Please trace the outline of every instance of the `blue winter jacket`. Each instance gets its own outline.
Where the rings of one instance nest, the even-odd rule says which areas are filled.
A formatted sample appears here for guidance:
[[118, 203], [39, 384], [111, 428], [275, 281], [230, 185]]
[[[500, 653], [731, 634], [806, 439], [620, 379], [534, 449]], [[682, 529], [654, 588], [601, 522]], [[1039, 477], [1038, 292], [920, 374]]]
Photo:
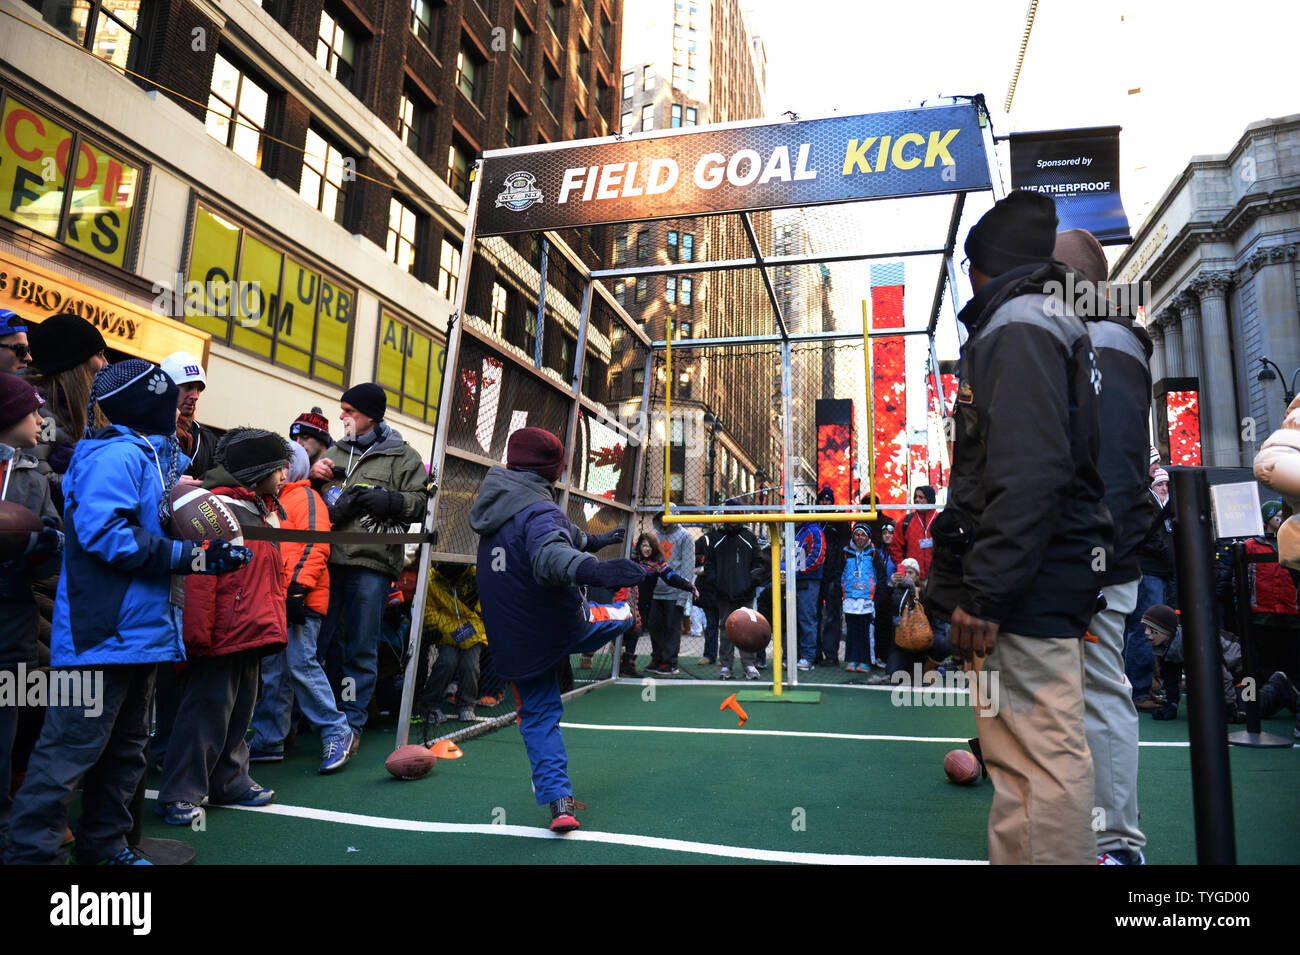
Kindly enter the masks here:
[[[51, 664], [57, 668], [149, 663], [184, 660], [180, 608], [170, 602], [171, 574], [182, 566], [187, 548], [183, 541], [171, 539], [161, 526], [157, 513], [170, 451], [165, 435], [143, 437], [114, 425], [78, 442], [63, 482], [65, 546], [63, 572], [58, 587], [51, 636]], [[181, 453], [177, 473], [183, 473], [190, 459]]]
[[863, 550], [857, 550], [850, 546], [844, 548], [845, 564], [842, 576], [843, 596], [845, 600], [859, 598], [874, 602], [876, 589], [874, 555], [874, 548], [869, 546]]
[[584, 551], [588, 536], [569, 521], [552, 497], [552, 484], [539, 474], [493, 466], [488, 472], [469, 514], [469, 526], [480, 535], [476, 571], [482, 616], [496, 669], [505, 680], [528, 679], [556, 666], [586, 634], [587, 626], [582, 595], [573, 578], [579, 566], [595, 558]]

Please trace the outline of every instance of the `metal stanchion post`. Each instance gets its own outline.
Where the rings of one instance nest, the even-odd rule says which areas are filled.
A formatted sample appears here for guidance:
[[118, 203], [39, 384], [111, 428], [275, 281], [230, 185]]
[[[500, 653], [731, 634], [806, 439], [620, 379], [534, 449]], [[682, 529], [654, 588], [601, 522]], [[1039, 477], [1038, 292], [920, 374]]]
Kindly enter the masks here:
[[1194, 818], [1198, 864], [1236, 864], [1230, 769], [1220, 674], [1221, 659], [1214, 606], [1213, 547], [1208, 476], [1201, 468], [1170, 467], [1176, 511], [1174, 535], [1188, 691], [1189, 730]]

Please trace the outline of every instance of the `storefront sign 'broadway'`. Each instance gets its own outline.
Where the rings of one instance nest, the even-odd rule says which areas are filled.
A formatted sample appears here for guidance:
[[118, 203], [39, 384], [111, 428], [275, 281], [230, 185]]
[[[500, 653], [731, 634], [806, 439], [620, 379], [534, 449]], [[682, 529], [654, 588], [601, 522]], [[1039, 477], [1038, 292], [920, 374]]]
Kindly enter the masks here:
[[788, 207], [917, 194], [957, 192], [989, 187], [989, 171], [975, 105], [950, 106], [754, 126], [671, 130], [621, 141], [600, 140], [578, 145], [487, 152], [482, 166], [477, 229], [481, 236], [628, 221]]

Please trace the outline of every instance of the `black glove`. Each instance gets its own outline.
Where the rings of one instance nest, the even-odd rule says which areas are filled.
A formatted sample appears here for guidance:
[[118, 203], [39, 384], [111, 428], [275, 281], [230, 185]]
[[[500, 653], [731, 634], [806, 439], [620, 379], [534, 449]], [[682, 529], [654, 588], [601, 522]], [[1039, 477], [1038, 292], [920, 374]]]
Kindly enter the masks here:
[[227, 540], [215, 539], [196, 544], [191, 550], [190, 572], [208, 575], [219, 575], [239, 570], [252, 560], [252, 551], [246, 547], [233, 545]]
[[404, 500], [402, 495], [398, 492], [376, 487], [371, 487], [360, 491], [357, 497], [358, 508], [362, 512], [380, 520], [394, 520], [401, 517], [404, 507]]
[[360, 510], [358, 500], [363, 489], [355, 487], [349, 487], [343, 491], [333, 505], [328, 508], [329, 516], [332, 527], [337, 527], [348, 520]]
[[576, 583], [600, 586], [615, 589], [640, 584], [646, 575], [642, 567], [630, 559], [620, 558], [602, 562], [592, 557], [580, 565], [575, 574]]
[[658, 573], [658, 577], [668, 586], [672, 588], [688, 592], [695, 593], [695, 588], [693, 582], [682, 577], [666, 566]]
[[296, 587], [289, 590], [286, 599], [286, 612], [287, 622], [291, 624], [302, 624], [306, 622], [306, 607], [305, 602], [308, 592], [305, 588]]
[[30, 556], [37, 557], [53, 556], [61, 552], [64, 545], [64, 536], [62, 532], [48, 524], [42, 531], [30, 533], [28, 544], [24, 553]]
[[61, 475], [65, 473], [70, 465], [74, 449], [73, 443], [65, 443], [55, 448], [48, 457], [47, 462], [52, 471]]
[[595, 552], [609, 545], [622, 543], [626, 536], [626, 529], [618, 528], [603, 534], [588, 534], [586, 548], [586, 552]]
[[1152, 719], [1163, 721], [1176, 720], [1178, 713], [1178, 706], [1175, 704], [1166, 704], [1152, 712]]

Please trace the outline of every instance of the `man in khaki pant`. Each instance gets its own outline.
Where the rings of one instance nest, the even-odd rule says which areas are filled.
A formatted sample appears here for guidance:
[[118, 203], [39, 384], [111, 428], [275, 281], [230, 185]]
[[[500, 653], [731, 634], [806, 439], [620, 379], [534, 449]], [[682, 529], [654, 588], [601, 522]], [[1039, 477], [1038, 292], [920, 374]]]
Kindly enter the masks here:
[[1110, 560], [1111, 526], [1098, 467], [1101, 377], [1088, 331], [1063, 297], [1067, 277], [1063, 266], [1051, 261], [1058, 226], [1054, 201], [1040, 193], [1017, 191], [998, 203], [972, 229], [965, 244], [974, 296], [958, 316], [971, 333], [962, 350], [954, 417], [955, 444], [947, 508], [931, 524], [934, 554], [924, 598], [928, 611], [951, 620], [951, 647], [988, 674], [989, 699], [977, 699], [976, 724], [984, 761], [996, 789], [987, 832], [991, 863], [1095, 864], [1093, 766], [1085, 732], [1083, 636], [1098, 604], [1099, 576]]

